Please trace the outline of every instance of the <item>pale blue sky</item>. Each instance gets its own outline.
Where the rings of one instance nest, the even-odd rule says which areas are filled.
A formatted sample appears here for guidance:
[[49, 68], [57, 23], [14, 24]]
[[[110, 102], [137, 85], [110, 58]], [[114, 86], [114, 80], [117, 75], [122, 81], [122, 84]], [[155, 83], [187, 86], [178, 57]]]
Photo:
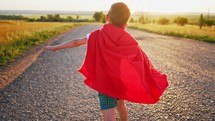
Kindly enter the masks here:
[[[53, 10], [78, 11], [99, 11], [108, 10], [111, 4], [115, 2], [118, 2], [118, 0], [0, 0], [0, 10]], [[120, 0], [123, 2], [127, 3], [131, 10], [132, 11], [139, 11], [141, 10], [155, 12], [207, 12], [209, 7], [210, 12], [211, 12], [215, 13], [215, 0]]]

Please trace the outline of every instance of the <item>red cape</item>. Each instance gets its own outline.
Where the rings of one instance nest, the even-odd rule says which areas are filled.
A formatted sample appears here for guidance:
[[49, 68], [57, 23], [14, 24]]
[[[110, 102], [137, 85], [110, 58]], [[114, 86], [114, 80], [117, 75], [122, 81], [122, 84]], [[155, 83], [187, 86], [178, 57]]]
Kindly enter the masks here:
[[115, 98], [127, 100], [133, 102], [149, 104], [153, 104], [157, 102], [164, 91], [168, 87], [167, 76], [164, 74], [162, 74], [155, 69], [152, 65], [146, 54], [142, 51], [138, 44], [135, 40], [129, 33], [125, 31], [125, 27], [119, 28], [111, 24], [105, 24], [101, 30], [98, 30], [91, 33], [89, 39], [88, 38], [86, 57], [82, 67], [78, 70], [86, 77], [85, 84], [93, 89], [99, 92]]

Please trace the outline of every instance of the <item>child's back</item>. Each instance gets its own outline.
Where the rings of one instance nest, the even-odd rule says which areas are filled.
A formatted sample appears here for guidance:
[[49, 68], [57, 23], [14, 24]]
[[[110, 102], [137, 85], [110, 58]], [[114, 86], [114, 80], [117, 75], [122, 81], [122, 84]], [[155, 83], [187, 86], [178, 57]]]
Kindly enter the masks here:
[[130, 16], [130, 11], [126, 4], [119, 2], [112, 5], [106, 17], [108, 23], [104, 25], [102, 29], [92, 32], [88, 38], [83, 38], [72, 40], [57, 46], [49, 46], [45, 48], [48, 50], [56, 50], [75, 47], [87, 43], [87, 51], [84, 63], [83, 64], [79, 71], [86, 77], [85, 83], [94, 90], [98, 91], [99, 95], [100, 106], [105, 120], [115, 120], [115, 114], [114, 110], [115, 106], [119, 111], [120, 119], [123, 121], [127, 120], [127, 111], [124, 102], [126, 100], [139, 103], [152, 104], [156, 103], [168, 85], [167, 78], [165, 74], [161, 74], [152, 66], [150, 61], [145, 53], [141, 49], [136, 41], [129, 33], [125, 31], [125, 27]]

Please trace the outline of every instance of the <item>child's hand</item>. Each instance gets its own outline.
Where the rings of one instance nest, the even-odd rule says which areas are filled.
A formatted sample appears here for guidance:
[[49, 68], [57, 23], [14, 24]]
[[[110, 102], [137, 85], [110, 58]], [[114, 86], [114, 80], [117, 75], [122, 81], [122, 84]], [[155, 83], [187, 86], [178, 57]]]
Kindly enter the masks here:
[[47, 46], [43, 49], [46, 50], [56, 51], [58, 49], [54, 46]]

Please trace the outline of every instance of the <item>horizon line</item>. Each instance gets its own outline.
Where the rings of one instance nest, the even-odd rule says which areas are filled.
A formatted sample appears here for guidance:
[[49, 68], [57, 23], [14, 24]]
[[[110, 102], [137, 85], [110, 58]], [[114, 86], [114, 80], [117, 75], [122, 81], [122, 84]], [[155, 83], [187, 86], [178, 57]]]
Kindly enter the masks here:
[[[93, 11], [92, 9], [92, 11], [86, 10], [11, 10], [13, 9], [10, 10], [0, 9], [0, 11], [21, 11], [19, 12], [24, 11], [28, 11], [43, 12], [108, 12], [108, 10], [97, 10]], [[137, 12], [152, 13], [163, 13], [167, 14], [182, 13], [197, 13], [195, 14], [200, 13], [209, 13], [205, 11], [204, 12], [192, 11], [186, 11], [188, 12], [183, 11], [179, 12], [181, 11], [175, 12], [164, 12], [150, 11], [145, 11], [137, 10], [132, 13], [133, 14]], [[211, 14], [215, 14], [215, 12], [208, 12]]]

